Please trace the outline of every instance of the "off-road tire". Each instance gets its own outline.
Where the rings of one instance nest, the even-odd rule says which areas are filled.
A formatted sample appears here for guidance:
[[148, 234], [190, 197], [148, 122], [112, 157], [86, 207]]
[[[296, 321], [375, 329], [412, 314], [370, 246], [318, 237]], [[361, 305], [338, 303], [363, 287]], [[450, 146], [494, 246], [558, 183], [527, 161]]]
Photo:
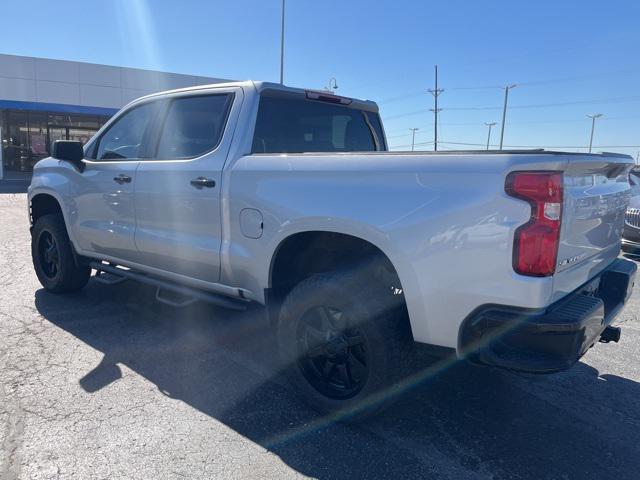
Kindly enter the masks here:
[[[283, 302], [279, 317], [277, 332], [278, 345], [287, 378], [295, 391], [313, 408], [338, 420], [359, 421], [390, 405], [402, 390], [402, 382], [408, 372], [414, 353], [414, 345], [403, 296], [372, 279], [351, 273], [334, 272], [317, 274], [304, 280], [292, 289]], [[300, 348], [299, 324], [308, 312], [320, 306], [342, 311], [348, 323], [357, 325], [358, 331], [364, 339], [363, 349], [366, 353], [368, 374], [366, 380], [357, 393], [349, 398], [332, 398], [322, 393], [309, 381], [301, 362], [308, 362], [308, 356], [301, 360]]]
[[[37, 219], [33, 225], [31, 247], [33, 265], [38, 279], [43, 287], [47, 290], [54, 293], [66, 293], [81, 290], [87, 283], [91, 273], [90, 267], [86, 265], [76, 264], [73, 251], [73, 247], [68, 236], [63, 218], [58, 214], [46, 214]], [[45, 242], [49, 243], [49, 239], [53, 241], [57, 254], [56, 258], [57, 264], [54, 269], [51, 262], [45, 262], [43, 251]]]

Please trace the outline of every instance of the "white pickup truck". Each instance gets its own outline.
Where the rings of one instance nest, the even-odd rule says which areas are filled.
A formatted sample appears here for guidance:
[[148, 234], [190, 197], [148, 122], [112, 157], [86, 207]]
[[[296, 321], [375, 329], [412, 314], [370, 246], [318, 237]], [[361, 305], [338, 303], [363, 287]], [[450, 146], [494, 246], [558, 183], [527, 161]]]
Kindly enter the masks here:
[[617, 258], [629, 191], [628, 174], [634, 160], [618, 154], [580, 154], [540, 151], [432, 152], [389, 152], [376, 103], [269, 83], [239, 82], [176, 90], [143, 97], [122, 108], [83, 148], [78, 142], [55, 142], [52, 156], [37, 163], [29, 191], [33, 263], [41, 284], [57, 294], [82, 289], [95, 269], [97, 279], [109, 284], [129, 278], [157, 286], [157, 299], [179, 307], [197, 299], [240, 310], [252, 302], [266, 305], [290, 379], [302, 395], [320, 410], [367, 413], [402, 389], [404, 372], [417, 341], [479, 363], [531, 372], [552, 372], [568, 368], [598, 341], [617, 341], [621, 330], [610, 325], [631, 294], [636, 264]]

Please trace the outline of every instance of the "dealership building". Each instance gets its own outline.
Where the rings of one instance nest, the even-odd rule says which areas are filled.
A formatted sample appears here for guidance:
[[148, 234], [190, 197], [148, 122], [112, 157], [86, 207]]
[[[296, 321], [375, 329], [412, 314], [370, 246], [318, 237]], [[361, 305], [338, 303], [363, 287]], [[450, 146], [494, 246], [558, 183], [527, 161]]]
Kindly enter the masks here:
[[226, 81], [222, 79], [86, 63], [0, 54], [0, 124], [1, 156], [0, 179], [29, 179], [34, 163], [49, 155], [52, 142], [58, 139], [77, 140], [85, 142], [120, 108], [135, 98], [163, 90]]

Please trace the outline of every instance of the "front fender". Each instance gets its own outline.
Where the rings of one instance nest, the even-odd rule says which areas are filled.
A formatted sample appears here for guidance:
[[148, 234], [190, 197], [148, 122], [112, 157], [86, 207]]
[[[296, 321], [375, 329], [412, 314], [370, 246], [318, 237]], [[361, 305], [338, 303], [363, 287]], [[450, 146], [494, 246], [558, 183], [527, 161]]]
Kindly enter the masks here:
[[55, 199], [60, 207], [64, 220], [68, 235], [75, 249], [79, 249], [72, 227], [71, 229], [73, 212], [73, 200], [69, 196], [69, 175], [74, 168], [69, 163], [49, 157], [39, 161], [35, 166], [31, 182], [28, 191], [28, 204], [29, 208], [27, 213], [30, 217], [32, 201], [38, 195], [49, 195]]

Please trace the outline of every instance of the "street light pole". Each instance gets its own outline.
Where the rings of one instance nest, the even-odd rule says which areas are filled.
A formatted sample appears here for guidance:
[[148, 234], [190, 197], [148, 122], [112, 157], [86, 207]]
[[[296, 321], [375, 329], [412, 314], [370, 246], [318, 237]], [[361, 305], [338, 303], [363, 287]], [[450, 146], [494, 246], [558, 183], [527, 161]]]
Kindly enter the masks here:
[[414, 151], [415, 139], [415, 133], [420, 129], [418, 128], [410, 128], [410, 130], [412, 133], [412, 144], [411, 149], [412, 153]]
[[281, 37], [280, 60], [280, 84], [284, 84], [284, 46], [285, 24], [285, 0], [282, 0], [281, 13]]
[[503, 111], [501, 129], [500, 144], [499, 149], [502, 150], [503, 148], [504, 131], [505, 127], [506, 116], [509, 90], [515, 88], [518, 84], [511, 84], [513, 85], [508, 85], [504, 87], [505, 91]]
[[335, 77], [331, 77], [328, 83], [326, 87], [325, 85], [325, 90], [329, 92], [332, 92], [338, 89], [337, 81]]
[[486, 150], [489, 150], [491, 134], [492, 127], [496, 125], [496, 122], [485, 122], [485, 125], [489, 127], [488, 130], [487, 142], [486, 146]]
[[603, 116], [602, 112], [597, 114], [589, 115], [586, 115], [587, 117], [592, 119], [592, 123], [590, 135], [589, 147], [588, 152], [591, 153], [592, 151], [592, 146], [594, 134], [595, 126], [595, 121], [598, 117], [599, 118]]

